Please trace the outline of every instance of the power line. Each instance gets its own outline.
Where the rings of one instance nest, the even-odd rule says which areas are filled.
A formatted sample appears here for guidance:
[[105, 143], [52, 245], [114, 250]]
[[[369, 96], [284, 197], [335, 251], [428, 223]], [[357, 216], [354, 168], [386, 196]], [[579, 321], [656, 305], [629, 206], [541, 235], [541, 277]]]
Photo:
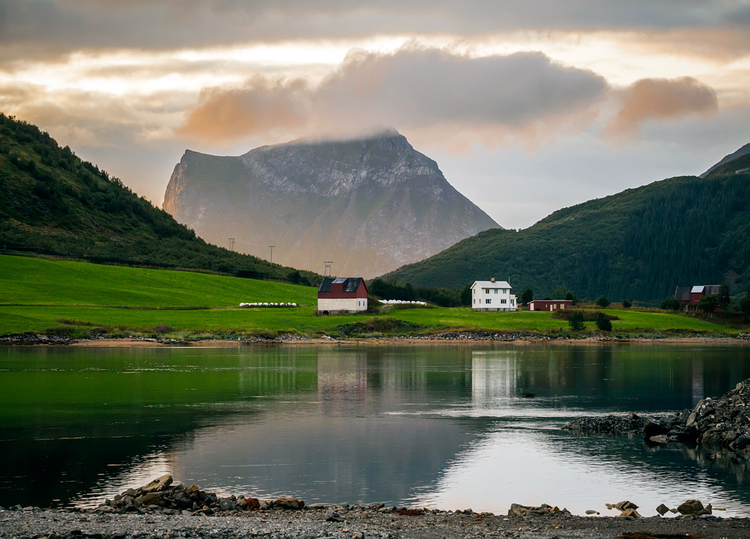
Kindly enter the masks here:
[[234, 237], [230, 237], [229, 240], [229, 250], [232, 251], [233, 251], [234, 243], [235, 243], [235, 239]]
[[270, 263], [273, 263], [273, 257], [272, 259], [273, 252], [273, 248], [277, 246], [274, 245], [268, 245], [268, 246], [270, 249]]

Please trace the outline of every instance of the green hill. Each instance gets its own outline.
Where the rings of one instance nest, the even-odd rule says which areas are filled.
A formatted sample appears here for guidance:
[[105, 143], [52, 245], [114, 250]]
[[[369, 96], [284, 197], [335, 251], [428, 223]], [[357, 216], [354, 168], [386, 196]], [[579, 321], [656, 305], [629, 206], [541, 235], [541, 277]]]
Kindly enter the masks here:
[[239, 276], [314, 283], [320, 278], [312, 272], [301, 272], [251, 256], [241, 254], [208, 244], [196, 236], [193, 231], [178, 223], [167, 213], [131, 191], [117, 179], [90, 163], [81, 160], [67, 147], [62, 148], [47, 134], [30, 124], [0, 114], [0, 250], [7, 252], [28, 252], [58, 255], [100, 262], [207, 270]]
[[557, 211], [526, 230], [490, 230], [468, 239], [424, 261], [403, 267], [386, 275], [384, 279], [410, 283], [415, 286], [437, 286], [457, 288], [477, 280], [493, 277], [509, 280], [517, 294], [529, 286], [537, 297], [550, 296], [562, 286], [580, 297], [592, 299], [604, 294], [612, 300], [633, 299], [652, 303], [673, 294], [676, 285], [728, 283], [733, 293], [750, 286], [750, 174], [743, 170], [750, 165], [750, 154], [719, 166], [705, 178], [683, 177], [669, 179]]

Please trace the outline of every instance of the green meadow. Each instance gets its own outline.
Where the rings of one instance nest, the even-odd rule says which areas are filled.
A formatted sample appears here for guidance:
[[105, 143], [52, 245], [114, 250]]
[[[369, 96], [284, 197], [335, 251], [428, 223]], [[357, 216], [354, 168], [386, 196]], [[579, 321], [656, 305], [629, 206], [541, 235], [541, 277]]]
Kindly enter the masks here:
[[[191, 272], [103, 265], [39, 258], [0, 255], [0, 335], [34, 332], [65, 332], [75, 336], [85, 336], [91, 332], [104, 332], [114, 335], [161, 335], [179, 338], [224, 337], [295, 332], [312, 336], [317, 334], [350, 335], [409, 333], [415, 334], [449, 330], [469, 330], [530, 331], [543, 333], [568, 332], [568, 321], [551, 317], [551, 313], [521, 311], [512, 313], [474, 312], [468, 307], [446, 308], [392, 308], [386, 312], [324, 317], [316, 316], [316, 289], [312, 287]], [[612, 322], [614, 334], [736, 334], [739, 330], [728, 328], [704, 319], [669, 313], [614, 309], [606, 309], [607, 313], [620, 317]], [[240, 302], [288, 302], [299, 304], [294, 308], [239, 308]], [[589, 321], [583, 334], [589, 334], [596, 326]]]

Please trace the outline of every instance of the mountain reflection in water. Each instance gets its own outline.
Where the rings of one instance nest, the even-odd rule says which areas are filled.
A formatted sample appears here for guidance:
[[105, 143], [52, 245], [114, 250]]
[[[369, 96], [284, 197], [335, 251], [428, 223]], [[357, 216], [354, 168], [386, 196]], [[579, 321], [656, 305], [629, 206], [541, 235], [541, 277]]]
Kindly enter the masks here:
[[681, 446], [647, 447], [640, 437], [581, 437], [560, 431], [560, 426], [575, 416], [625, 412], [652, 413], [681, 410], [707, 395], [720, 395], [750, 375], [749, 349], [742, 347], [681, 346], [506, 346], [488, 347], [299, 347], [215, 349], [181, 348], [135, 349], [0, 349], [0, 449], [6, 460], [0, 470], [0, 505], [93, 505], [163, 473], [173, 473], [178, 481], [218, 492], [266, 497], [289, 494], [314, 502], [384, 503], [505, 512], [511, 503], [556, 504], [579, 514], [590, 508], [607, 514], [604, 503], [630, 499], [650, 515], [661, 502], [673, 507], [690, 497], [730, 509], [726, 514], [746, 514], [750, 503], [746, 462]]

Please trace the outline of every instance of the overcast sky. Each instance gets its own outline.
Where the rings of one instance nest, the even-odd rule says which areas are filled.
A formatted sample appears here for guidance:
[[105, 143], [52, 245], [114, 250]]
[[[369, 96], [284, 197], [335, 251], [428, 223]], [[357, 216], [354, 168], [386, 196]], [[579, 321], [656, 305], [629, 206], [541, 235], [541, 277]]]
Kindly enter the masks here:
[[495, 0], [483, 1], [411, 0], [360, 2], [353, 0], [0, 0], [0, 111], [36, 124], [83, 158], [92, 161], [159, 206], [171, 173], [185, 149], [236, 156], [258, 146], [307, 137], [354, 137], [393, 127], [406, 136], [415, 148], [436, 160], [451, 183], [506, 228], [526, 228], [556, 209], [673, 176], [700, 173], [750, 140], [750, 0]]

